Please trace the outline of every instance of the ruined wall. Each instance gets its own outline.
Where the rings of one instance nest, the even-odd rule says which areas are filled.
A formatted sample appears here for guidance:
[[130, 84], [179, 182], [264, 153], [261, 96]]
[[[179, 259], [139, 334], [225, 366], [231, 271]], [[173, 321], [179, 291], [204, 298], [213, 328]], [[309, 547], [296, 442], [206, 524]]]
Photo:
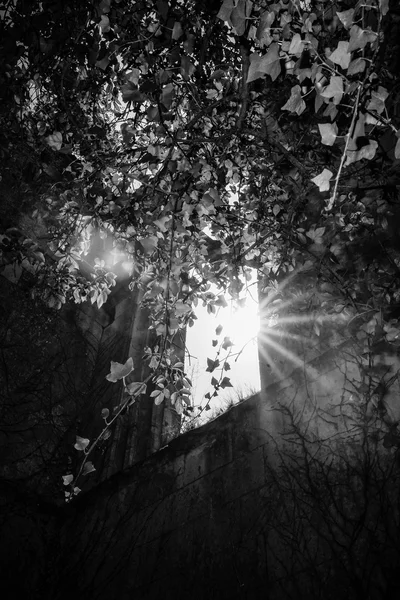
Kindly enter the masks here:
[[[374, 441], [372, 445], [354, 429], [354, 421], [342, 419], [341, 432], [346, 434], [318, 445], [313, 435], [320, 430], [307, 420], [312, 415], [307, 406], [317, 394], [326, 407], [335, 395], [342, 395], [355, 364], [344, 347], [325, 353], [284, 381], [270, 386], [264, 395], [256, 395], [204, 426], [172, 440], [167, 447], [105, 482], [78, 500], [61, 528], [53, 571], [56, 575], [45, 598], [63, 600], [72, 596], [77, 598], [154, 600], [161, 597], [178, 599], [301, 598], [384, 598], [399, 591], [400, 542], [392, 538], [393, 524], [399, 522], [399, 472], [395, 453]], [[292, 422], [285, 415], [285, 434], [277, 438], [277, 422], [273, 405], [299, 407]], [[326, 471], [327, 452], [330, 462]]]

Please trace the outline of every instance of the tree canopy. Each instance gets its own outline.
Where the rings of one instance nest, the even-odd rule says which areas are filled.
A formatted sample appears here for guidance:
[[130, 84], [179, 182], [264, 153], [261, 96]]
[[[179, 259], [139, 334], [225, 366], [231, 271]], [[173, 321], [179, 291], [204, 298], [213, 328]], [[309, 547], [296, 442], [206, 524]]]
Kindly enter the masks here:
[[[140, 287], [158, 340], [147, 356], [156, 374], [169, 366], [172, 337], [194, 321], [197, 302], [204, 303], [211, 314], [226, 303], [226, 292], [240, 302], [243, 289], [257, 272], [261, 293], [295, 304], [297, 312], [318, 309], [319, 316], [346, 313], [349, 319], [379, 311], [385, 324], [380, 335], [396, 346], [400, 300], [400, 262], [398, 186], [400, 182], [399, 48], [400, 14], [394, 1], [232, 0], [202, 2], [194, 0], [82, 0], [29, 2], [25, 0], [11, 0], [0, 4], [2, 64], [0, 74], [2, 155], [0, 265], [2, 276], [25, 285], [52, 308], [59, 309], [68, 301], [105, 304], [117, 277], [100, 258], [92, 263], [87, 256], [95, 238], [109, 241], [123, 260], [130, 263], [130, 287]], [[281, 295], [278, 287], [291, 276], [291, 283]]]

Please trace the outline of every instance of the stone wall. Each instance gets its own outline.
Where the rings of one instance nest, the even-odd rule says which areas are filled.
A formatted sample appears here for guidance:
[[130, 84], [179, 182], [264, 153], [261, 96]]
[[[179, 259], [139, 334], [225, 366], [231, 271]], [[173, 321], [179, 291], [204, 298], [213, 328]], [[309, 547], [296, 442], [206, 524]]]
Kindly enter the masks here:
[[[62, 600], [72, 597], [117, 600], [172, 598], [178, 600], [220, 598], [228, 599], [337, 598], [387, 598], [400, 592], [400, 542], [393, 535], [393, 525], [399, 523], [399, 470], [395, 451], [384, 448], [376, 438], [370, 444], [364, 421], [356, 432], [354, 420], [342, 418], [340, 428], [328, 421], [324, 433], [334, 431], [337, 437], [328, 436], [319, 444], [316, 435], [321, 438], [320, 424], [327, 421], [326, 409], [333, 398], [347, 394], [346, 383], [359, 374], [347, 346], [328, 351], [283, 381], [269, 386], [267, 390], [238, 405], [208, 424], [172, 440], [166, 447], [132, 467], [116, 474], [77, 500], [61, 527], [53, 570], [55, 575], [44, 598]], [[280, 430], [274, 407], [283, 406], [284, 431]], [[322, 414], [317, 415], [309, 405], [317, 396], [321, 401]], [[375, 421], [369, 427], [383, 426]]]

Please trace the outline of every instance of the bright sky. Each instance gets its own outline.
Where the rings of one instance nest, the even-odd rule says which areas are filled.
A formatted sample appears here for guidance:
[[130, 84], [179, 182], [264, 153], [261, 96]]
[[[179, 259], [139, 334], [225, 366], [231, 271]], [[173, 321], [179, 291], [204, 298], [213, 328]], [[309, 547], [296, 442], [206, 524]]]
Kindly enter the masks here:
[[[222, 349], [218, 358], [222, 364], [230, 351], [231, 355], [228, 359], [231, 369], [223, 371], [222, 377], [229, 377], [233, 386], [219, 391], [218, 397], [212, 399], [210, 404], [213, 409], [223, 400], [233, 396], [236, 400], [236, 391], [246, 395], [260, 389], [260, 383], [257, 346], [257, 335], [259, 327], [258, 304], [256, 298], [256, 289], [254, 285], [245, 297], [242, 292], [241, 297], [246, 298], [245, 306], [236, 310], [232, 305], [225, 308], [220, 308], [216, 315], [207, 313], [207, 309], [200, 305], [194, 309], [198, 318], [193, 327], [187, 329], [186, 345], [191, 355], [190, 361], [186, 360], [185, 370], [192, 379], [194, 405], [205, 405], [208, 400], [203, 400], [205, 394], [209, 392], [213, 393], [214, 389], [210, 382], [213, 376], [219, 381], [222, 372], [218, 368], [213, 373], [207, 372], [207, 359], [216, 360], [218, 351], [225, 336], [229, 336], [234, 345], [226, 350]], [[223, 328], [220, 335], [216, 335], [216, 328], [222, 324]], [[213, 347], [212, 340], [218, 340], [218, 344]]]

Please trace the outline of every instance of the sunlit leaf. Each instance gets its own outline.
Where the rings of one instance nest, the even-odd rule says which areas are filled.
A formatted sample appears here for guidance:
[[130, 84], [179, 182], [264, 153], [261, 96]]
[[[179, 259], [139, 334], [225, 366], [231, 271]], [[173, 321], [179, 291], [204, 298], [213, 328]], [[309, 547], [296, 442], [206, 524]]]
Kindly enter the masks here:
[[291, 95], [287, 102], [282, 106], [282, 110], [287, 110], [291, 112], [295, 113], [299, 115], [305, 110], [306, 106], [305, 102], [302, 98], [301, 91], [301, 87], [298, 85], [291, 87]]
[[335, 105], [340, 103], [341, 99], [342, 99], [344, 90], [343, 89], [343, 81], [342, 77], [336, 76], [332, 76], [329, 85], [323, 89], [320, 93], [322, 97], [327, 98], [332, 98]]
[[178, 40], [183, 34], [183, 30], [180, 22], [179, 21], [175, 21], [172, 32], [172, 39], [174, 40]]
[[329, 60], [330, 60], [344, 69], [347, 69], [350, 63], [351, 59], [351, 55], [348, 50], [349, 46], [349, 42], [343, 41], [339, 41], [338, 45], [335, 51], [329, 55]]
[[330, 187], [330, 181], [333, 175], [333, 174], [330, 170], [326, 169], [325, 169], [317, 176], [310, 180], [317, 185], [319, 189], [321, 192], [326, 191], [328, 191]]
[[339, 19], [342, 23], [346, 29], [350, 29], [351, 25], [352, 27], [353, 21], [354, 9], [347, 9], [349, 10], [341, 11], [343, 12], [337, 11], [336, 13]]
[[378, 142], [374, 140], [370, 140], [368, 145], [364, 146], [356, 151], [347, 151], [347, 156], [345, 166], [349, 165], [360, 160], [365, 159], [369, 160], [373, 159], [376, 153], [378, 146]]
[[330, 124], [332, 123], [327, 123], [323, 124], [318, 124], [321, 136], [321, 140], [322, 144], [326, 145], [331, 146], [333, 145], [335, 141], [337, 136], [338, 130], [336, 123]]
[[233, 345], [233, 344], [229, 336], [225, 336], [222, 344], [222, 348], [225, 350], [226, 350]]
[[47, 143], [52, 149], [57, 150], [57, 151], [61, 149], [63, 140], [62, 133], [57, 131], [56, 131], [51, 134], [45, 138]]
[[81, 436], [76, 436], [76, 443], [74, 444], [74, 448], [79, 451], [84, 451], [87, 447], [89, 445], [90, 441], [89, 439], [80, 437]]
[[399, 138], [396, 143], [394, 154], [395, 154], [395, 158], [398, 159], [400, 158], [400, 138]]
[[83, 475], [86, 475], [96, 471], [96, 470], [92, 462], [88, 461], [90, 462], [85, 463], [85, 464], [82, 471]]
[[356, 58], [355, 60], [351, 61], [348, 68], [347, 73], [348, 76], [357, 74], [358, 73], [364, 72], [364, 71], [366, 67], [366, 61], [362, 58]]
[[111, 361], [111, 366], [110, 373], [106, 377], [107, 380], [111, 382], [116, 382], [124, 377], [125, 377], [131, 373], [133, 369], [133, 360], [131, 356], [127, 361], [123, 364], [116, 362]]
[[348, 52], [350, 53], [358, 49], [362, 49], [370, 42], [374, 42], [377, 38], [377, 33], [370, 30], [365, 30], [361, 29], [358, 25], [352, 25], [350, 32], [350, 40], [348, 48]]
[[70, 475], [62, 476], [63, 481], [63, 485], [66, 486], [72, 483], [74, 476], [72, 474], [68, 474]]

